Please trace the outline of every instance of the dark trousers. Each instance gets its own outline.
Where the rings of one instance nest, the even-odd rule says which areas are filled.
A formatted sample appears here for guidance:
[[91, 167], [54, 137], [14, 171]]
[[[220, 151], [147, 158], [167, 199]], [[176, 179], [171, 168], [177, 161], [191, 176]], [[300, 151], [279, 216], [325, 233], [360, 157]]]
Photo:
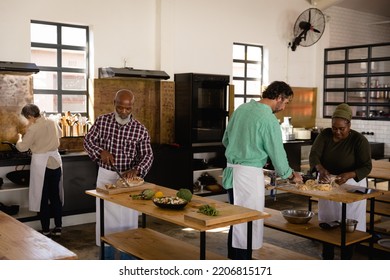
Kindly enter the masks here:
[[62, 227], [62, 203], [60, 199], [59, 189], [59, 185], [61, 177], [61, 168], [53, 169], [46, 168], [42, 193], [40, 212], [39, 214], [43, 232], [49, 232], [50, 228], [50, 219], [53, 214], [55, 225], [57, 227]]
[[[229, 232], [228, 235], [228, 257], [229, 259], [238, 260], [247, 260], [248, 258], [248, 251], [245, 249], [235, 248], [232, 246], [233, 232], [233, 226], [230, 226]], [[234, 202], [233, 189], [229, 189], [228, 191], [227, 189], [230, 204], [234, 204]], [[251, 254], [252, 256], [252, 251]]]

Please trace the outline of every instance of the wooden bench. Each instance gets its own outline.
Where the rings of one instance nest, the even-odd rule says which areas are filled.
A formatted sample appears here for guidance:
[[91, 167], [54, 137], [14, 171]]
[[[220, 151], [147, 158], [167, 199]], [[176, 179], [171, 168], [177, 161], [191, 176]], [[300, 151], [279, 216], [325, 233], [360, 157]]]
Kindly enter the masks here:
[[303, 254], [284, 248], [268, 243], [263, 243], [263, 247], [257, 250], [253, 250], [252, 254], [252, 258], [258, 260], [315, 260], [316, 258]]
[[[198, 260], [200, 255], [200, 251], [199, 247], [147, 228], [139, 228], [111, 234], [102, 237], [103, 241], [111, 245], [120, 251], [131, 255], [139, 259], [148, 260]], [[222, 260], [227, 258], [215, 253], [206, 250], [206, 259], [213, 260]]]
[[71, 251], [49, 238], [45, 236], [14, 218], [0, 211], [0, 260], [54, 260], [77, 259], [77, 255]]
[[[199, 259], [199, 248], [188, 243], [171, 237], [147, 228], [139, 228], [137, 229], [130, 230], [123, 232], [115, 233], [102, 237], [102, 240], [118, 249], [118, 250], [131, 255], [139, 259], [148, 260], [195, 260]], [[267, 243], [264, 243], [262, 248], [258, 250], [253, 250], [252, 259], [263, 260], [311, 260], [315, 258]], [[215, 260], [226, 260], [227, 258], [213, 252], [207, 251], [206, 254], [206, 259]]]
[[[333, 229], [329, 230], [324, 230], [319, 227], [318, 219], [316, 214], [307, 224], [292, 224], [286, 221], [283, 217], [280, 211], [270, 208], [266, 208], [263, 210], [272, 216], [264, 220], [264, 225], [271, 228], [313, 240], [319, 241], [331, 244], [338, 246], [341, 246], [341, 233], [340, 228]], [[367, 240], [372, 236], [368, 233], [360, 231], [356, 231], [352, 233], [347, 233], [346, 238], [346, 246], [347, 246]]]

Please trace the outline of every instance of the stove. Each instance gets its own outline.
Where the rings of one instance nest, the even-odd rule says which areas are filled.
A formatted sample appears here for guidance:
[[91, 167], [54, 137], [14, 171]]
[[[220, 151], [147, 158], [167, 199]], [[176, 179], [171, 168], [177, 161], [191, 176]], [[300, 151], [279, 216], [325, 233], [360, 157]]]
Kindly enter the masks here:
[[20, 159], [27, 159], [31, 158], [31, 153], [30, 151], [26, 152], [22, 152], [8, 151], [0, 151], [0, 160]]

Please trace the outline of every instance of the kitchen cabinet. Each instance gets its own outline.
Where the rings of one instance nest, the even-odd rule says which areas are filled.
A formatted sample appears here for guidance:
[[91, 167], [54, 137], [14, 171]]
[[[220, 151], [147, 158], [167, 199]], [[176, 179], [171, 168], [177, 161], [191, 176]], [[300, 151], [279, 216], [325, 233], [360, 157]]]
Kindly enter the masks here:
[[[85, 190], [91, 189], [96, 187], [97, 169], [97, 165], [91, 161], [85, 152], [71, 153], [62, 156], [63, 166], [64, 199], [63, 214], [65, 216], [93, 212], [95, 211], [95, 201], [92, 197], [85, 195]], [[0, 160], [0, 177], [3, 178], [4, 183], [0, 188], [0, 201], [6, 205], [19, 205], [20, 209], [18, 214], [12, 217], [24, 222], [38, 219], [37, 213], [28, 211], [28, 197], [29, 187], [17, 185], [13, 183], [6, 178], [6, 174], [16, 169], [24, 168], [29, 170], [30, 158], [12, 158], [14, 159]]]
[[[175, 189], [186, 188], [193, 191], [193, 186], [198, 177], [205, 172], [207, 172], [216, 179], [219, 184], [223, 169], [226, 167], [226, 159], [224, 155], [225, 149], [222, 144], [217, 144], [213, 146], [185, 147], [174, 145], [152, 145], [154, 156], [154, 162], [149, 172], [145, 178], [145, 181]], [[207, 195], [212, 194], [211, 192], [203, 191], [201, 195]]]
[[390, 43], [342, 47], [325, 49], [324, 58], [324, 104], [323, 117], [330, 118], [337, 105], [341, 103], [346, 103], [350, 105], [352, 109], [354, 119], [383, 120], [390, 120]]

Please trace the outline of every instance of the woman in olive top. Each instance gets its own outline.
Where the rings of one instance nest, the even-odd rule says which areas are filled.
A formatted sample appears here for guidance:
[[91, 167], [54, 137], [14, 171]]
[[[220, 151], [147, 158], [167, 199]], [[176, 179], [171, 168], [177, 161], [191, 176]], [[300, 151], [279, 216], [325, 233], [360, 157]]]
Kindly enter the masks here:
[[[335, 182], [340, 185], [345, 183], [358, 186], [367, 187], [367, 182], [366, 177], [370, 172], [372, 167], [370, 147], [368, 141], [363, 135], [356, 131], [351, 129], [351, 123], [352, 113], [351, 108], [344, 103], [337, 106], [332, 116], [332, 127], [323, 130], [313, 143], [309, 157], [310, 167], [318, 172], [320, 182], [330, 182], [330, 175], [336, 175]], [[320, 222], [341, 221], [341, 203], [320, 199], [318, 203], [318, 218]], [[358, 221], [357, 230], [366, 231], [366, 200], [361, 201], [347, 204], [347, 210], [346, 217], [349, 219], [354, 219]], [[334, 259], [334, 246], [324, 246], [323, 255], [323, 259]], [[349, 257], [352, 257], [351, 251]]]

